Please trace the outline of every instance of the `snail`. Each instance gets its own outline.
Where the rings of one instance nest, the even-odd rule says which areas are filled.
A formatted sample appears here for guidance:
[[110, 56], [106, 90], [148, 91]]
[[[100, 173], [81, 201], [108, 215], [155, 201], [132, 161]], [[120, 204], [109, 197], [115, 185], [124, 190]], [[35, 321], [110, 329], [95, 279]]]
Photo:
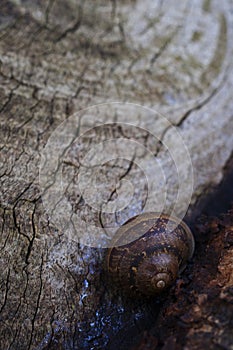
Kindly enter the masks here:
[[113, 280], [117, 282], [122, 289], [131, 292], [150, 296], [160, 293], [172, 285], [178, 276], [185, 268], [189, 259], [192, 257], [195, 245], [193, 236], [187, 225], [182, 221], [175, 217], [151, 212], [152, 213], [144, 213], [134, 217], [129, 220], [117, 230], [114, 240], [114, 246], [108, 249], [107, 256], [107, 270]]

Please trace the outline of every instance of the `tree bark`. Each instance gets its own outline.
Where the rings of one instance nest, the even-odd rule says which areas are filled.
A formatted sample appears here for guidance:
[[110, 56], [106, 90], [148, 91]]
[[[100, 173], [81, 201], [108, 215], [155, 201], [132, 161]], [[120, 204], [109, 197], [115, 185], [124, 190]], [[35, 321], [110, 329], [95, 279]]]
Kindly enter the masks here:
[[105, 249], [111, 244], [111, 236], [117, 226], [143, 210], [158, 210], [173, 211], [182, 218], [189, 207], [188, 215], [192, 215], [201, 197], [222, 180], [225, 166], [231, 156], [233, 147], [232, 96], [232, 40], [233, 28], [231, 0], [223, 2], [203, 0], [193, 2], [161, 1], [69, 1], [52, 0], [26, 1], [2, 0], [0, 15], [0, 134], [0, 167], [1, 253], [0, 343], [2, 349], [102, 349], [129, 348], [133, 339], [137, 340], [137, 329], [143, 331], [156, 317], [167, 295], [158, 300], [126, 300], [117, 289], [108, 287], [103, 270]]

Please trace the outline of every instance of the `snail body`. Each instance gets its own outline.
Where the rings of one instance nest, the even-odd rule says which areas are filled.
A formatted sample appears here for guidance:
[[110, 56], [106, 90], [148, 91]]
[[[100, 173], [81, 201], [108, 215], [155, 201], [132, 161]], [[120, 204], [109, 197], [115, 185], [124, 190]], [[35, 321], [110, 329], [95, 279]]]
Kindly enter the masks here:
[[[163, 214], [153, 213], [144, 213], [134, 217], [124, 224], [116, 233], [114, 247], [108, 250], [107, 259], [107, 269], [112, 278], [125, 290], [147, 295], [149, 296], [160, 293], [171, 285], [185, 268], [188, 261], [192, 256], [194, 251], [194, 238], [188, 226], [177, 218]], [[134, 236], [137, 239], [133, 240]]]

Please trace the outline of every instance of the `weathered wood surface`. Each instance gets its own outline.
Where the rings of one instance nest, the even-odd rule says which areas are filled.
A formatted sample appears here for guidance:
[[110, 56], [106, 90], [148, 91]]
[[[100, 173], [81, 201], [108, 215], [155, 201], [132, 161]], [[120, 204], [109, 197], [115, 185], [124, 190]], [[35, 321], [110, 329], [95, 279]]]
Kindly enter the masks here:
[[[1, 216], [1, 253], [0, 344], [2, 349], [30, 349], [47, 347], [62, 348], [75, 349], [114, 348], [121, 337], [132, 337], [135, 333], [135, 324], [140, 329], [155, 316], [151, 307], [142, 301], [140, 305], [123, 304], [120, 298], [105, 287], [101, 273], [102, 250], [80, 246], [79, 241], [57, 227], [43, 207], [41, 196], [46, 192], [39, 181], [41, 156], [50, 137], [61, 123], [80, 110], [89, 106], [113, 101], [133, 103], [151, 108], [163, 114], [177, 129], [191, 157], [192, 169], [188, 169], [185, 161], [182, 169], [183, 148], [178, 144], [174, 127], [166, 121], [138, 107], [122, 104], [122, 112], [113, 116], [111, 106], [96, 108], [91, 120], [83, 112], [79, 119], [81, 133], [91, 126], [92, 130], [78, 144], [72, 143], [62, 161], [63, 176], [67, 185], [66, 197], [74, 212], [85, 217], [87, 228], [92, 224], [120, 223], [144, 208], [148, 193], [147, 186], [153, 176], [153, 170], [146, 182], [143, 171], [152, 169], [151, 154], [155, 155], [165, 177], [160, 177], [168, 186], [166, 207], [173, 204], [179, 185], [174, 165], [165, 147], [176, 156], [187, 187], [191, 184], [187, 175], [194, 171], [193, 194], [191, 204], [195, 205], [199, 197], [215, 184], [221, 181], [224, 167], [233, 150], [232, 91], [233, 80], [232, 65], [233, 4], [231, 0], [222, 2], [203, 0], [179, 2], [173, 0], [159, 1], [53, 1], [10, 1], [2, 0], [0, 12], [0, 58], [1, 134], [0, 138], [1, 186], [0, 192]], [[90, 201], [107, 206], [118, 192], [120, 198], [127, 203], [127, 209], [117, 216], [89, 208], [77, 190], [77, 181], [82, 158], [92, 146], [112, 137], [116, 139], [135, 140], [146, 149], [138, 151], [137, 158], [143, 165], [142, 172], [136, 164], [135, 154], [129, 146], [120, 151], [111, 144], [110, 151], [128, 160], [110, 161], [102, 167], [94, 192], [87, 191]], [[102, 122], [113, 122], [121, 122], [122, 128], [112, 127], [92, 128]], [[177, 205], [182, 214], [187, 208], [183, 196], [185, 191], [179, 194]], [[132, 193], [122, 180], [129, 180], [136, 191]], [[154, 205], [160, 205], [160, 197], [154, 196]], [[91, 188], [87, 171], [87, 190]], [[163, 192], [157, 190], [156, 194], [163, 199]], [[108, 235], [103, 235], [103, 242], [108, 241]], [[117, 193], [115, 184], [121, 182]], [[125, 122], [133, 123], [129, 129]]]

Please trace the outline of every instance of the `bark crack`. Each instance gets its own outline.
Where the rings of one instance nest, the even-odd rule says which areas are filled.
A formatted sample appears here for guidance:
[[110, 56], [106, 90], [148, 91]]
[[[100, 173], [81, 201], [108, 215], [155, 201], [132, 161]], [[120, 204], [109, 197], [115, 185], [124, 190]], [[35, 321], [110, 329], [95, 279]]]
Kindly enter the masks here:
[[35, 326], [36, 317], [38, 313], [39, 309], [40, 302], [42, 291], [43, 284], [42, 275], [44, 261], [43, 260], [43, 254], [41, 257], [40, 272], [39, 277], [40, 283], [39, 288], [38, 295], [36, 303], [35, 311], [32, 319], [32, 323], [31, 333], [28, 346], [28, 350], [30, 350], [32, 344], [34, 332], [35, 330], [34, 324]]
[[77, 31], [80, 27], [82, 23], [83, 12], [83, 8], [85, 1], [84, 1], [81, 3], [83, 4], [78, 6], [79, 14], [78, 12], [78, 17], [76, 21], [73, 25], [69, 27], [53, 41], [56, 43], [58, 43], [62, 40], [66, 38], [68, 34], [77, 32]]
[[192, 112], [199, 110], [209, 103], [223, 87], [227, 79], [226, 80], [226, 76], [225, 76], [220, 84], [214, 89], [212, 91], [208, 96], [196, 105], [188, 110], [182, 117], [179, 121], [179, 122], [174, 125], [170, 125], [164, 129], [163, 134], [162, 132], [161, 138], [158, 142], [158, 146], [155, 153], [154, 154], [156, 157], [163, 147], [163, 141], [167, 133], [171, 128], [175, 126], [176, 127], [181, 128], [182, 126], [185, 122]]
[[10, 278], [10, 269], [9, 267], [6, 279], [5, 287], [5, 291], [3, 303], [0, 309], [0, 314], [1, 314], [6, 304], [8, 296], [8, 293], [10, 288], [9, 284]]

